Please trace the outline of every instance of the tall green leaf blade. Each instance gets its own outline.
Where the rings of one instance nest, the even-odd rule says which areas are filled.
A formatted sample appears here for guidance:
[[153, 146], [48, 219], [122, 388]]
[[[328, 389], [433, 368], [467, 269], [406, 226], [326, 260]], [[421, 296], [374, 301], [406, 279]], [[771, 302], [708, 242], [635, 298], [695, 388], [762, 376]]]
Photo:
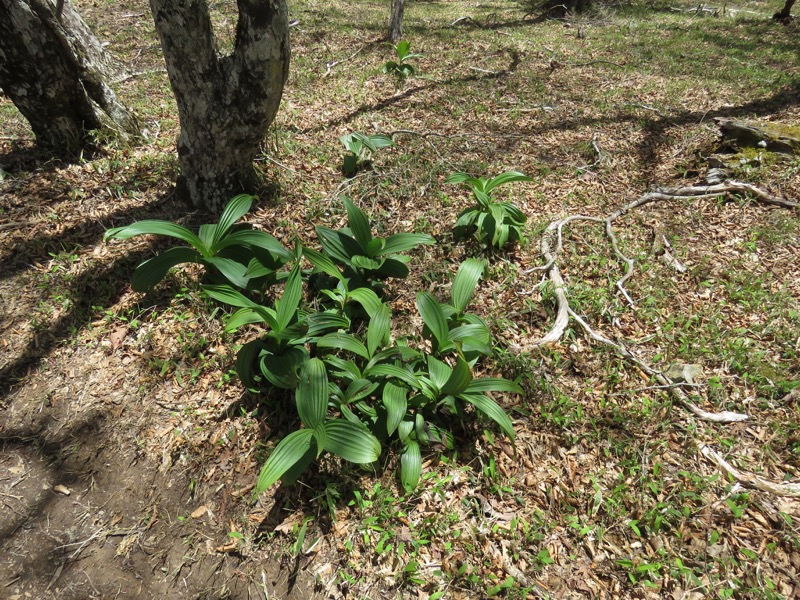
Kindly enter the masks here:
[[416, 376], [405, 369], [392, 365], [379, 364], [364, 370], [364, 375], [367, 377], [372, 377], [378, 375], [401, 380], [417, 390], [420, 386], [420, 381]]
[[383, 304], [375, 292], [369, 288], [357, 288], [348, 293], [349, 298], [353, 299], [361, 305], [371, 318], [380, 308]]
[[380, 455], [381, 449], [380, 442], [364, 427], [343, 419], [335, 419], [324, 422], [324, 427], [327, 437], [324, 449], [350, 462], [358, 464], [372, 463], [377, 460]]
[[218, 245], [234, 224], [250, 210], [254, 197], [246, 194], [239, 194], [229, 201], [220, 218], [219, 222], [214, 226], [211, 246], [214, 251], [218, 250]]
[[370, 355], [367, 348], [362, 342], [352, 335], [342, 332], [335, 332], [326, 335], [317, 340], [317, 346], [322, 347], [342, 349], [353, 353], [368, 360]]
[[513, 428], [513, 424], [508, 416], [502, 408], [495, 402], [484, 394], [471, 394], [462, 394], [458, 397], [473, 405], [477, 409], [496, 423], [509, 438], [513, 442], [515, 437], [515, 433]]
[[286, 282], [282, 296], [277, 302], [276, 310], [279, 329], [284, 329], [291, 323], [296, 314], [302, 294], [302, 282], [300, 272], [300, 265], [296, 264], [292, 269]]
[[437, 391], [441, 391], [451, 377], [453, 370], [449, 365], [431, 355], [427, 355], [427, 361], [428, 373], [432, 383], [435, 387]]
[[255, 308], [249, 307], [244, 307], [234, 312], [225, 322], [225, 332], [232, 332], [247, 324], [264, 323], [268, 324], [270, 328], [274, 329], [277, 323], [274, 317], [274, 311], [265, 307], [259, 307]]
[[436, 244], [436, 239], [429, 235], [418, 233], [398, 233], [387, 237], [380, 254], [385, 256], [406, 251], [413, 249], [422, 244]]
[[218, 256], [212, 256], [205, 259], [206, 263], [215, 267], [230, 282], [238, 287], [245, 288], [250, 278], [246, 275], [247, 267], [240, 263], [231, 259]]
[[128, 239], [135, 236], [142, 235], [161, 235], [176, 238], [186, 242], [205, 257], [212, 255], [210, 250], [202, 241], [198, 236], [188, 229], [180, 225], [166, 221], [156, 220], [143, 220], [127, 226], [114, 228], [107, 230], [104, 235], [104, 240], [115, 239]]
[[361, 378], [359, 378], [352, 381], [351, 382], [344, 393], [344, 400], [349, 403], [355, 402], [369, 396], [373, 391], [379, 387], [379, 383]]
[[421, 454], [419, 444], [413, 440], [407, 440], [405, 449], [401, 456], [401, 482], [405, 489], [410, 492], [416, 488], [420, 480], [422, 467]]
[[257, 360], [261, 352], [265, 347], [264, 343], [260, 340], [256, 339], [244, 344], [237, 353], [235, 367], [237, 374], [244, 385], [248, 388], [252, 388], [256, 387], [257, 383], [255, 379]]
[[468, 363], [463, 358], [458, 357], [456, 364], [452, 371], [452, 373], [441, 389], [443, 394], [452, 395], [456, 396], [466, 390], [473, 378], [471, 369]]
[[149, 291], [163, 279], [171, 268], [180, 264], [190, 262], [201, 263], [203, 258], [201, 254], [191, 248], [181, 246], [171, 248], [160, 254], [140, 264], [134, 272], [131, 281], [131, 286], [134, 291], [141, 292]]
[[428, 327], [438, 343], [440, 349], [449, 346], [448, 342], [449, 330], [445, 316], [439, 303], [429, 292], [419, 292], [416, 298], [416, 306], [423, 320]]
[[239, 292], [233, 289], [230, 285], [223, 284], [221, 285], [202, 285], [201, 287], [208, 295], [214, 299], [234, 307], [245, 308], [263, 308], [249, 299]]
[[315, 268], [340, 281], [344, 281], [344, 277], [339, 269], [330, 258], [310, 248], [304, 247], [303, 250], [303, 254]]
[[531, 178], [518, 171], [508, 171], [488, 180], [485, 186], [485, 191], [488, 195], [495, 188], [499, 186], [514, 182], [523, 181], [531, 181]]
[[405, 416], [407, 411], [407, 397], [405, 389], [390, 382], [387, 382], [383, 389], [382, 401], [387, 411], [387, 435], [391, 436]]
[[349, 226], [355, 238], [362, 247], [360, 254], [368, 255], [368, 247], [369, 243], [372, 239], [371, 231], [369, 221], [365, 213], [352, 202], [349, 198], [342, 196], [347, 212]]
[[346, 234], [323, 226], [316, 226], [315, 230], [325, 251], [334, 259], [344, 264], [351, 265], [351, 257], [365, 253], [357, 241]]
[[370, 358], [375, 354], [376, 350], [388, 340], [390, 336], [390, 327], [391, 311], [387, 305], [382, 304], [372, 316], [369, 323], [367, 331], [367, 347]]
[[490, 391], [508, 392], [522, 394], [523, 390], [518, 384], [503, 378], [482, 378], [478, 379], [474, 379], [469, 385], [466, 390], [467, 393], [480, 393]]
[[308, 427], [313, 428], [321, 424], [326, 417], [329, 396], [328, 389], [328, 379], [325, 365], [319, 358], [312, 358], [305, 363], [301, 372], [300, 381], [296, 391], [297, 410], [302, 422]]
[[253, 494], [257, 496], [274, 484], [297, 463], [303, 460], [306, 453], [311, 447], [313, 443], [313, 431], [309, 429], [301, 429], [288, 435], [280, 441], [262, 468]]
[[230, 246], [241, 245], [260, 248], [265, 250], [284, 261], [290, 261], [293, 257], [292, 253], [283, 246], [274, 236], [262, 231], [249, 229], [234, 232], [224, 237], [216, 247], [217, 251], [221, 250]]
[[483, 274], [486, 265], [485, 261], [472, 258], [469, 258], [460, 265], [451, 287], [451, 294], [454, 307], [459, 314], [465, 311], [473, 296], [478, 282]]

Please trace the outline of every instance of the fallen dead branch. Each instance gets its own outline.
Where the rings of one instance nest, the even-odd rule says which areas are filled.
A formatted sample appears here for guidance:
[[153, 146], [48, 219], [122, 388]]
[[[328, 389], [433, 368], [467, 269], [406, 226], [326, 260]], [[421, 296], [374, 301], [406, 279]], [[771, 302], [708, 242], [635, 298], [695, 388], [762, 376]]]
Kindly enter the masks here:
[[742, 472], [731, 465], [717, 452], [705, 445], [700, 445], [700, 451], [702, 455], [713, 462], [724, 472], [728, 474], [738, 482], [742, 484], [758, 490], [780, 496], [789, 496], [796, 497], [800, 496], [800, 484], [792, 483], [780, 483], [769, 480], [756, 475]]
[[[563, 250], [563, 232], [566, 227], [575, 221], [585, 221], [602, 224], [607, 238], [617, 258], [624, 267], [624, 272], [614, 285], [632, 307], [635, 303], [625, 288], [626, 281], [634, 274], [635, 261], [623, 253], [619, 245], [613, 226], [616, 220], [635, 209], [654, 202], [688, 198], [701, 200], [740, 194], [750, 194], [759, 202], [791, 209], [800, 208], [800, 203], [775, 196], [751, 184], [738, 181], [726, 181], [712, 185], [688, 186], [672, 188], [657, 188], [622, 206], [604, 218], [581, 215], [571, 215], [551, 222], [541, 237], [540, 251], [545, 261], [543, 265], [529, 269], [525, 272], [543, 271], [553, 287], [557, 308], [556, 317], [549, 331], [538, 340], [532, 343], [530, 347], [539, 347], [556, 343], [561, 339], [570, 321], [570, 317], [581, 327], [590, 338], [611, 347], [661, 385], [669, 386], [672, 382], [662, 373], [645, 362], [623, 344], [615, 341], [595, 331], [589, 324], [573, 311], [569, 303], [567, 287], [558, 264]], [[747, 419], [746, 415], [731, 412], [709, 413], [696, 406], [680, 387], [670, 387], [670, 393], [688, 410], [700, 419], [716, 422], [733, 422]]]

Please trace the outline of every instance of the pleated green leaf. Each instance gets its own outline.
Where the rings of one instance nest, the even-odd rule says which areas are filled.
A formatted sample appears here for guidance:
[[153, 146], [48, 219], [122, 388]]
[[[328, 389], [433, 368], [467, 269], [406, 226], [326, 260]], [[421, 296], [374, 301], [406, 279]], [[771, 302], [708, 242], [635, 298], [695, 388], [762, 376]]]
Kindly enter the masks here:
[[515, 435], [512, 422], [508, 416], [499, 405], [487, 396], [483, 394], [471, 394], [462, 394], [458, 397], [473, 405], [478, 410], [496, 423], [501, 429], [513, 442]]
[[459, 314], [464, 312], [473, 297], [477, 284], [484, 271], [486, 265], [485, 261], [472, 258], [469, 258], [460, 265], [457, 273], [452, 283], [451, 294], [453, 305]]
[[324, 422], [324, 428], [327, 436], [324, 449], [350, 462], [358, 464], [370, 463], [376, 461], [380, 455], [381, 449], [380, 442], [362, 426], [343, 419], [335, 419]]
[[413, 440], [407, 440], [405, 449], [401, 456], [401, 482], [405, 489], [410, 492], [416, 488], [420, 480], [422, 467], [421, 454], [419, 444]]
[[391, 436], [407, 413], [407, 398], [405, 389], [390, 382], [384, 386], [382, 401], [387, 411], [387, 435]]
[[296, 401], [298, 413], [302, 421], [307, 427], [314, 428], [321, 424], [324, 420], [327, 412], [329, 394], [328, 385], [328, 379], [325, 365], [319, 358], [312, 358], [305, 363], [301, 372], [299, 384], [296, 391]]
[[276, 482], [298, 463], [302, 461], [314, 443], [314, 435], [311, 429], [301, 429], [290, 434], [280, 441], [262, 468], [254, 492], [255, 497], [260, 494]]
[[197, 263], [202, 262], [203, 257], [200, 253], [193, 249], [181, 246], [168, 249], [163, 253], [148, 260], [139, 265], [134, 272], [131, 281], [131, 286], [134, 291], [141, 292], [149, 291], [163, 279], [171, 268], [180, 264], [190, 262]]
[[180, 225], [166, 221], [156, 220], [143, 220], [126, 226], [109, 229], [104, 235], [104, 240], [115, 238], [118, 239], [128, 239], [135, 236], [142, 235], [161, 235], [176, 238], [186, 242], [205, 257], [211, 256], [212, 252], [202, 241], [198, 236], [188, 229]]

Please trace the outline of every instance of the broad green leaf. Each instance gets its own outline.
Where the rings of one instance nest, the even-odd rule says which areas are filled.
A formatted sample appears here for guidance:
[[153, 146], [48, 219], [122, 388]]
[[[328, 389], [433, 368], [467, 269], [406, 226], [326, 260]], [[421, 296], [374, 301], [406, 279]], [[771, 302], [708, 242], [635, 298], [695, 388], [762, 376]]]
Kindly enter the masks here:
[[230, 285], [223, 284], [221, 285], [202, 285], [201, 287], [208, 295], [214, 299], [234, 307], [245, 308], [263, 308], [249, 299], [239, 292], [233, 289]]
[[479, 379], [474, 379], [469, 385], [466, 390], [467, 393], [479, 393], [489, 391], [511, 392], [513, 393], [522, 394], [523, 390], [518, 384], [503, 378], [481, 378]]
[[361, 246], [362, 250], [361, 254], [368, 254], [368, 246], [372, 238], [369, 220], [362, 210], [355, 205], [348, 197], [341, 196], [346, 208], [348, 217], [348, 224], [355, 238]]
[[331, 330], [346, 329], [350, 328], [350, 320], [345, 316], [329, 312], [317, 312], [312, 314], [306, 319], [308, 327], [307, 333], [309, 337], [317, 337], [326, 332]]
[[299, 263], [292, 269], [286, 282], [282, 296], [277, 302], [276, 311], [276, 315], [279, 326], [278, 329], [284, 329], [292, 322], [297, 312], [302, 293], [302, 283]]
[[333, 230], [329, 228], [321, 226], [316, 226], [315, 230], [325, 251], [334, 259], [346, 265], [351, 265], [351, 257], [364, 253], [357, 241], [343, 232]]
[[400, 379], [414, 388], [419, 388], [420, 382], [417, 377], [405, 369], [392, 365], [379, 364], [364, 370], [364, 375], [367, 377], [373, 377], [377, 375], [381, 375], [386, 377]]
[[452, 373], [446, 382], [441, 388], [442, 394], [452, 395], [456, 396], [465, 390], [473, 378], [471, 368], [463, 358], [458, 357], [456, 364], [452, 371]]
[[368, 271], [375, 271], [379, 269], [383, 266], [385, 259], [375, 259], [360, 255], [351, 256], [351, 264], [355, 267], [367, 270]]
[[416, 298], [416, 306], [423, 320], [428, 327], [438, 343], [439, 348], [443, 349], [449, 346], [448, 340], [449, 330], [445, 316], [439, 303], [429, 292], [419, 292]]
[[462, 394], [458, 397], [473, 405], [477, 409], [496, 423], [509, 438], [513, 443], [515, 434], [511, 420], [502, 408], [495, 402], [484, 394], [471, 394]]
[[515, 224], [522, 225], [527, 221], [527, 217], [518, 207], [513, 204], [505, 202], [501, 202], [500, 204], [504, 209], [507, 215]]
[[334, 370], [332, 374], [337, 377], [354, 380], [362, 377], [361, 371], [354, 362], [346, 360], [333, 356], [325, 356], [324, 361]]
[[264, 307], [260, 307], [252, 308], [248, 307], [246, 308], [241, 308], [232, 314], [225, 322], [225, 332], [232, 332], [247, 324], [262, 323], [268, 324], [271, 329], [275, 329], [277, 322], [274, 316], [274, 310]]
[[352, 381], [344, 393], [343, 398], [345, 402], [350, 403], [355, 402], [370, 395], [373, 391], [379, 387], [379, 383], [361, 378], [359, 378]]
[[217, 225], [214, 227], [212, 240], [210, 245], [213, 249], [217, 250], [217, 245], [224, 237], [233, 225], [250, 210], [254, 199], [251, 195], [241, 194], [231, 199], [224, 210]]
[[391, 436], [397, 428], [405, 416], [407, 411], [407, 398], [405, 389], [388, 381], [384, 387], [382, 401], [387, 410], [387, 435]]
[[418, 412], [415, 416], [415, 428], [416, 438], [418, 442], [423, 443], [427, 443], [429, 440], [429, 436], [428, 434], [425, 420], [422, 414]]
[[387, 305], [382, 304], [372, 316], [369, 323], [367, 331], [367, 346], [369, 357], [372, 357], [380, 346], [387, 342], [390, 336], [390, 327], [391, 311]]
[[446, 181], [447, 184], [455, 184], [467, 182], [472, 182], [476, 181], [467, 174], [463, 172], [456, 172], [449, 176]]
[[487, 327], [483, 324], [468, 324], [461, 325], [450, 330], [449, 335], [449, 340], [456, 342], [460, 342], [479, 343], [485, 345], [491, 343], [491, 335]]
[[270, 353], [262, 353], [260, 361], [260, 366], [261, 374], [273, 385], [281, 389], [294, 389], [298, 384], [300, 380], [299, 373], [303, 365], [308, 359], [308, 354], [304, 347], [297, 346], [293, 346], [278, 354]]
[[290, 261], [293, 257], [292, 253], [288, 250], [275, 238], [271, 235], [262, 231], [249, 229], [234, 232], [226, 236], [218, 244], [215, 249], [218, 251], [231, 246], [240, 245], [260, 248], [285, 261]]
[[245, 274], [248, 267], [231, 259], [218, 256], [212, 256], [205, 259], [206, 263], [213, 266], [230, 282], [238, 287], [245, 288], [249, 280]]
[[288, 435], [280, 441], [262, 468], [253, 494], [257, 496], [274, 484], [296, 464], [302, 460], [314, 442], [312, 429], [301, 429]]
[[486, 193], [491, 193], [492, 190], [498, 186], [514, 182], [523, 181], [531, 181], [531, 178], [518, 171], [509, 171], [501, 174], [488, 180], [485, 186]]
[[303, 250], [303, 254], [315, 268], [340, 281], [344, 281], [344, 277], [339, 269], [330, 258], [310, 248], [304, 247]]
[[257, 371], [257, 360], [261, 351], [265, 348], [264, 343], [260, 340], [252, 340], [242, 346], [237, 353], [235, 367], [237, 374], [244, 385], [248, 388], [252, 388], [256, 387], [257, 383], [254, 377]]
[[181, 246], [171, 248], [160, 254], [140, 264], [134, 272], [131, 281], [131, 286], [134, 291], [145, 292], [151, 289], [165, 277], [170, 268], [183, 263], [190, 262], [197, 263], [202, 262], [203, 256], [193, 249]]
[[156, 220], [143, 220], [126, 226], [109, 229], [104, 235], [104, 240], [115, 238], [118, 239], [128, 239], [135, 236], [142, 235], [161, 235], [179, 239], [187, 243], [205, 257], [209, 257], [212, 253], [208, 247], [202, 242], [198, 236], [188, 229], [180, 225], [166, 221]]
[[354, 336], [343, 332], [335, 332], [326, 335], [317, 340], [318, 347], [336, 348], [351, 352], [368, 360], [370, 355], [366, 346]]
[[437, 391], [441, 391], [447, 382], [451, 377], [453, 371], [449, 365], [431, 355], [427, 355], [427, 361], [428, 373], [433, 384]]
[[375, 354], [366, 367], [370, 368], [389, 359], [396, 358], [406, 362], [410, 362], [418, 359], [422, 357], [422, 353], [414, 349], [407, 346], [396, 345], [385, 349]]
[[385, 134], [371, 134], [367, 136], [369, 140], [373, 151], [379, 149], [392, 146], [394, 143], [393, 139], [389, 136]]
[[374, 258], [382, 255], [384, 253], [382, 251], [385, 244], [385, 239], [381, 238], [372, 238], [366, 247], [368, 256]]
[[394, 255], [391, 257], [384, 259], [379, 271], [379, 275], [384, 278], [390, 277], [398, 279], [404, 279], [408, 277], [409, 273], [409, 269], [406, 265], [404, 260], [405, 256], [401, 255]]
[[343, 419], [325, 420], [324, 427], [327, 437], [324, 449], [350, 462], [358, 464], [371, 463], [377, 460], [380, 455], [381, 449], [380, 442], [370, 433], [364, 427]]
[[479, 280], [482, 275], [486, 265], [485, 261], [472, 258], [469, 258], [460, 265], [451, 287], [451, 294], [453, 305], [458, 313], [463, 313], [466, 309], [474, 294], [475, 289]]
[[298, 413], [302, 421], [307, 427], [314, 428], [321, 424], [324, 420], [327, 412], [328, 400], [328, 379], [325, 364], [319, 358], [312, 358], [305, 363], [301, 372], [299, 384], [296, 391], [296, 400]]
[[410, 492], [417, 487], [420, 478], [422, 465], [420, 448], [418, 443], [413, 440], [408, 440], [404, 451], [401, 456], [401, 482], [405, 489]]
[[414, 422], [411, 420], [403, 420], [398, 426], [397, 430], [399, 439], [402, 441], [406, 441], [408, 439], [414, 428]]
[[426, 234], [412, 233], [399, 233], [388, 236], [381, 251], [381, 255], [385, 256], [410, 250], [421, 244], [435, 244], [436, 240], [431, 236]]
[[364, 309], [370, 317], [373, 317], [383, 304], [375, 292], [371, 289], [366, 287], [352, 290], [348, 293], [348, 297], [359, 303]]

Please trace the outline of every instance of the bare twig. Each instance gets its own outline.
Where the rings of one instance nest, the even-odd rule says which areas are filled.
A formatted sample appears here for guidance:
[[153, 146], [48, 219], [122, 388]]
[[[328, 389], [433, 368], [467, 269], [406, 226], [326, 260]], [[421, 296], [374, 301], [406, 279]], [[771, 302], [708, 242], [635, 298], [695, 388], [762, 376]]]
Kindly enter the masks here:
[[789, 496], [796, 497], [800, 496], [800, 484], [794, 483], [780, 483], [769, 480], [756, 475], [740, 471], [728, 463], [722, 456], [712, 449], [705, 445], [701, 445], [700, 450], [703, 456], [713, 462], [722, 470], [733, 477], [737, 482], [755, 489], [780, 496]]
[[326, 63], [326, 71], [323, 76], [328, 77], [331, 73], [333, 68], [338, 65], [349, 61], [356, 57], [360, 53], [368, 46], [364, 45], [359, 48], [353, 53], [347, 57], [343, 59]]

